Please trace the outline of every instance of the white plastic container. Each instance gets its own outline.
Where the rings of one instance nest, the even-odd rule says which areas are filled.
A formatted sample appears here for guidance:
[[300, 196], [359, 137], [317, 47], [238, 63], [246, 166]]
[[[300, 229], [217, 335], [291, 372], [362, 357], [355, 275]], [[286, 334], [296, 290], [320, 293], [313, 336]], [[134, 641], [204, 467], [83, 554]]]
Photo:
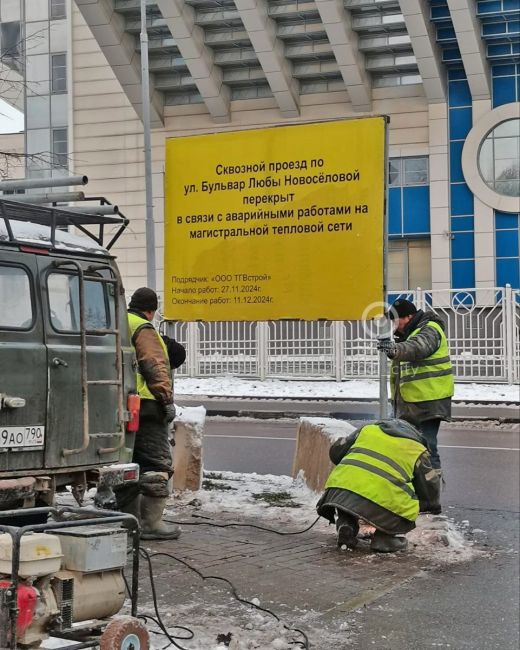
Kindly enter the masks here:
[[[19, 571], [19, 576], [23, 578], [47, 576], [60, 570], [63, 556], [59, 537], [49, 534], [36, 532], [25, 534], [21, 539]], [[11, 575], [12, 565], [12, 538], [8, 533], [0, 534], [0, 574]]]
[[125, 529], [102, 525], [94, 525], [90, 526], [81, 526], [55, 530], [55, 534], [59, 536], [62, 549], [64, 556], [63, 565], [65, 569], [89, 573], [120, 568], [125, 566], [127, 558], [127, 533]]

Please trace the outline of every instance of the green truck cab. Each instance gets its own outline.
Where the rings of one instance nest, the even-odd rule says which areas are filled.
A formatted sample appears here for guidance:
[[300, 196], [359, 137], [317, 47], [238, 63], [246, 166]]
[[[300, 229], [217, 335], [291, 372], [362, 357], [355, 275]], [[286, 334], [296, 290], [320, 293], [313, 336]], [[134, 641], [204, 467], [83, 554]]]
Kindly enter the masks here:
[[0, 522], [2, 510], [52, 504], [57, 492], [69, 489], [80, 504], [87, 489], [97, 486], [96, 505], [115, 508], [112, 486], [138, 480], [138, 467], [131, 462], [135, 431], [127, 406], [129, 397], [135, 393], [135, 361], [129, 335], [124, 291], [115, 258], [109, 251], [128, 223], [122, 215], [103, 216], [73, 212], [63, 208], [46, 208], [0, 198]]

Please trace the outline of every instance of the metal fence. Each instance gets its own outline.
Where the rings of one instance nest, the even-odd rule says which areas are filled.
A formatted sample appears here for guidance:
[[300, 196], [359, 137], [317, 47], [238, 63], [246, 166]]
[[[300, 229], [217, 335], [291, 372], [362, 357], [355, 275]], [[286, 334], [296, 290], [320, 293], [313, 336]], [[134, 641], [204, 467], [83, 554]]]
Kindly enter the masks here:
[[[263, 322], [164, 322], [166, 332], [187, 347], [187, 361], [178, 372], [179, 376], [204, 377], [228, 375], [253, 378], [313, 378], [342, 380], [378, 378], [379, 370], [374, 335], [363, 321], [307, 321], [286, 320]], [[444, 320], [457, 381], [475, 381], [516, 383], [520, 381], [520, 291], [507, 286], [500, 288], [457, 289], [445, 290], [417, 290], [392, 294], [391, 301], [398, 296], [408, 297], [420, 308], [432, 310]]]

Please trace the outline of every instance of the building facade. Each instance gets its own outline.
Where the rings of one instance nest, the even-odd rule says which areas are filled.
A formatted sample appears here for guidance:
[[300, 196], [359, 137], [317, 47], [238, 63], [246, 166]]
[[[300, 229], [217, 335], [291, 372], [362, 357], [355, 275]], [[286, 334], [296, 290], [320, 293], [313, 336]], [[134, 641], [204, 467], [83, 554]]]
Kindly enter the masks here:
[[[520, 286], [519, 247], [520, 169], [520, 0], [148, 0], [148, 31], [150, 50], [154, 206], [158, 252], [157, 287], [162, 288], [164, 168], [165, 138], [194, 134], [378, 114], [389, 114], [389, 289], [406, 290], [418, 287], [439, 290]], [[37, 156], [28, 162], [29, 175], [63, 174], [69, 170], [89, 175], [89, 193], [106, 196], [132, 220], [117, 249], [128, 290], [143, 285], [146, 275], [145, 240], [145, 207], [138, 0], [0, 0], [0, 43], [3, 64], [25, 76], [26, 151]]]

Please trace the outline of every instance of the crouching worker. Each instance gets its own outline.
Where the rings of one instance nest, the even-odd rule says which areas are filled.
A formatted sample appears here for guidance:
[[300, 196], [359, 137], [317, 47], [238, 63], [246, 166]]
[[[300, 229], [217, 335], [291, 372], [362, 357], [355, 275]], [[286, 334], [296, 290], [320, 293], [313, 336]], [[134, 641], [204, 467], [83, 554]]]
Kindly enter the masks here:
[[173, 474], [171, 446], [169, 439], [169, 427], [175, 416], [175, 407], [173, 401], [173, 383], [168, 351], [165, 343], [152, 324], [158, 305], [157, 294], [150, 288], [139, 288], [133, 295], [129, 304], [128, 315], [129, 327], [138, 365], [137, 378], [137, 387], [141, 400], [139, 424], [134, 446], [133, 461], [140, 466], [140, 480], [138, 485], [129, 485], [115, 491], [119, 509], [134, 515], [141, 523], [141, 539], [177, 539], [180, 534], [180, 527], [168, 525], [161, 520], [169, 494], [169, 480]]
[[412, 425], [402, 420], [392, 419], [365, 425], [348, 436], [337, 441], [332, 445], [329, 453], [331, 461], [337, 466], [332, 470], [325, 486], [326, 490], [317, 505], [317, 513], [337, 525], [338, 545], [353, 548], [357, 545], [360, 518], [376, 528], [371, 543], [372, 551], [389, 553], [404, 550], [407, 546], [406, 534], [415, 527], [415, 522], [420, 510], [434, 512], [439, 509], [440, 477], [432, 468], [426, 442]]

